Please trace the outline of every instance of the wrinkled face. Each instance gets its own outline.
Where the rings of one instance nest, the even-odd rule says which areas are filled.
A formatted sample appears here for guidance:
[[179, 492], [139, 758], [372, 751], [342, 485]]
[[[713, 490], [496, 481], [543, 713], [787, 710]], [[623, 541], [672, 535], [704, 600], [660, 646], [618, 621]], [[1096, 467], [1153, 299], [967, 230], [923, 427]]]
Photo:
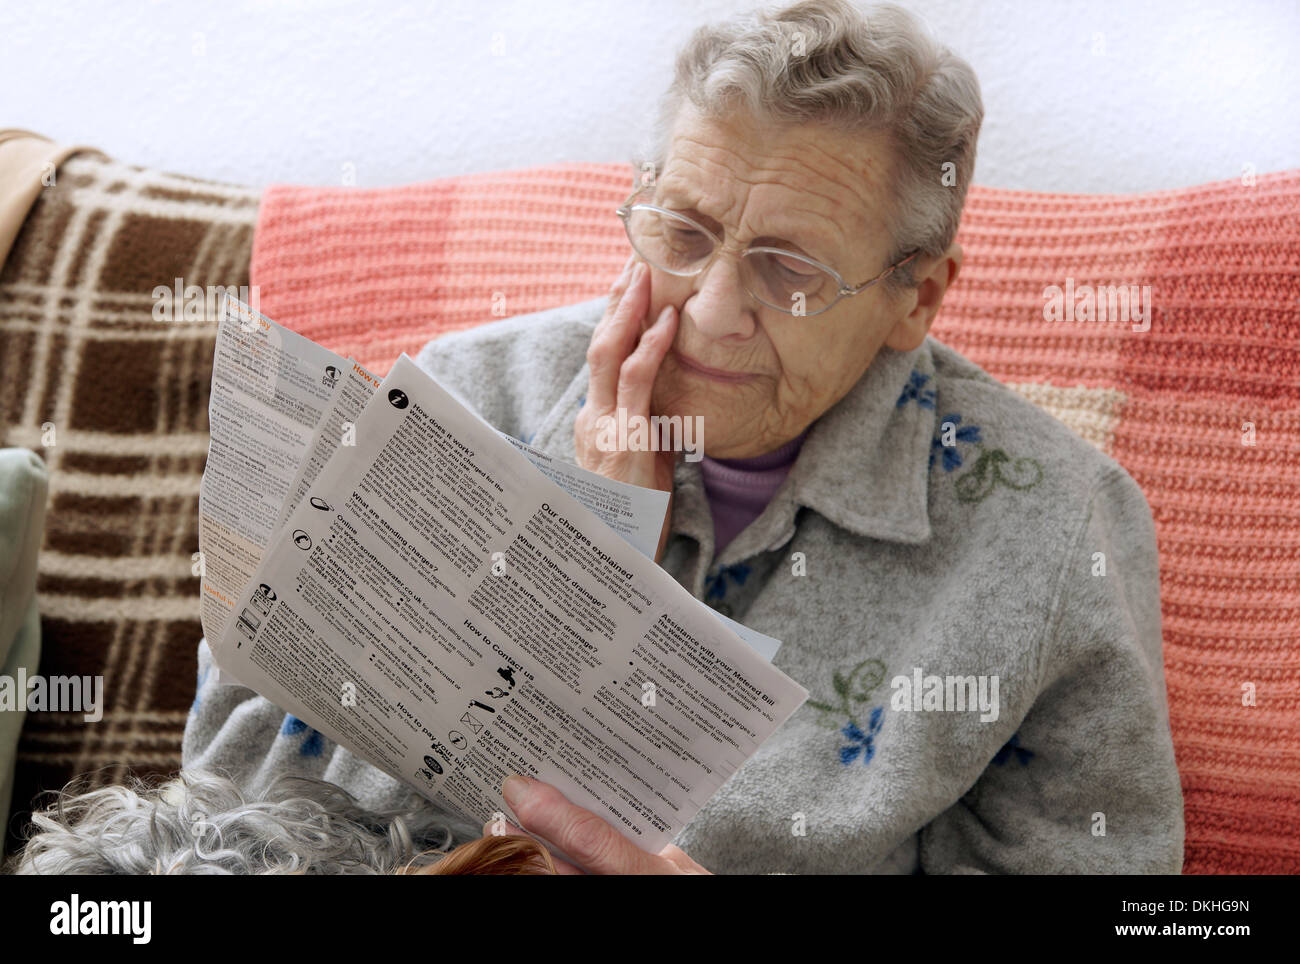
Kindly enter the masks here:
[[[884, 141], [845, 136], [824, 126], [774, 126], [740, 115], [720, 120], [703, 117], [688, 105], [677, 120], [664, 166], [655, 183], [653, 203], [693, 218], [723, 240], [723, 249], [703, 274], [686, 278], [653, 269], [649, 324], [669, 303], [679, 310], [678, 334], [656, 377], [651, 405], [652, 413], [704, 418], [704, 452], [711, 457], [738, 458], [768, 453], [796, 436], [846, 394], [859, 379], [906, 310], [901, 299], [890, 299], [884, 284], [877, 284], [815, 316], [786, 315], [757, 301], [741, 284], [739, 253], [752, 243], [790, 248], [832, 268], [854, 287], [886, 269], [892, 245], [884, 230], [889, 156]], [[695, 365], [730, 373], [731, 377], [709, 374]]]

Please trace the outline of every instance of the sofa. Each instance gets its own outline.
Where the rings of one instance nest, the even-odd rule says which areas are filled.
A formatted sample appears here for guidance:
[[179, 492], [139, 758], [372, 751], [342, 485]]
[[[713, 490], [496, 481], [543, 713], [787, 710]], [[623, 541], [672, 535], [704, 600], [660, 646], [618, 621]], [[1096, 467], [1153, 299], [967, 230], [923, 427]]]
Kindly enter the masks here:
[[[214, 321], [201, 312], [162, 323], [154, 317], [160, 289], [256, 286], [263, 313], [379, 373], [441, 333], [602, 295], [626, 256], [628, 245], [612, 209], [626, 196], [634, 171], [619, 164], [571, 164], [477, 174], [381, 190], [275, 185], [262, 191], [169, 174], [39, 139], [55, 175], [25, 202], [16, 177], [0, 180], [0, 191], [22, 218], [0, 265], [0, 446], [35, 451], [48, 467], [49, 501], [35, 573], [43, 674], [102, 674], [107, 706], [93, 725], [74, 713], [28, 713], [18, 745], [7, 850], [17, 847], [29, 809], [74, 775], [92, 773], [92, 785], [175, 772], [194, 689], [198, 622], [197, 495], [205, 454]], [[1185, 873], [1300, 873], [1300, 176], [1300, 170], [1138, 195], [1060, 195], [972, 187], [959, 234], [966, 262], [932, 332], [1121, 463], [1145, 490], [1157, 527], [1169, 716], [1186, 800]], [[1149, 326], [1053, 318], [1053, 289], [1131, 285], [1150, 291]]]

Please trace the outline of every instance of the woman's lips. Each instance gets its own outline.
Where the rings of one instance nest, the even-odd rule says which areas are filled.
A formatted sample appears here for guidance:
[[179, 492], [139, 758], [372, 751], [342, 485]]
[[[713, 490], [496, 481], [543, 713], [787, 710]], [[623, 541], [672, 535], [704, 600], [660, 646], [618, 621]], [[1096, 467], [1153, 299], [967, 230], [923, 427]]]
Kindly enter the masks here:
[[739, 382], [746, 381], [754, 377], [752, 374], [731, 372], [713, 368], [703, 365], [689, 358], [673, 348], [673, 354], [680, 366], [687, 370], [715, 381], [728, 382]]

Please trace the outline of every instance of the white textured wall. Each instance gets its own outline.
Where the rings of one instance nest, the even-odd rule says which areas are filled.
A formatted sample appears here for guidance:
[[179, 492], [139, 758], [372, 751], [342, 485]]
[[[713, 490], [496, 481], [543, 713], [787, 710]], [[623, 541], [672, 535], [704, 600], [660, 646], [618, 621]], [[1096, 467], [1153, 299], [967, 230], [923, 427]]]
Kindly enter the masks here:
[[[640, 138], [652, 103], [668, 80], [673, 51], [696, 23], [752, 6], [740, 0], [442, 0], [438, 2], [137, 2], [0, 0], [0, 126], [27, 127], [64, 141], [92, 144], [123, 160], [194, 175], [256, 185], [272, 182], [339, 183], [350, 164], [360, 187], [399, 183], [464, 172], [570, 160], [624, 160]], [[1300, 166], [1300, 4], [1293, 0], [1058, 2], [1054, 0], [912, 0], [907, 4], [974, 65], [982, 83], [987, 112], [975, 179], [984, 185], [1043, 190], [1102, 192], [1156, 189], [1240, 176], [1245, 163], [1262, 172]]]

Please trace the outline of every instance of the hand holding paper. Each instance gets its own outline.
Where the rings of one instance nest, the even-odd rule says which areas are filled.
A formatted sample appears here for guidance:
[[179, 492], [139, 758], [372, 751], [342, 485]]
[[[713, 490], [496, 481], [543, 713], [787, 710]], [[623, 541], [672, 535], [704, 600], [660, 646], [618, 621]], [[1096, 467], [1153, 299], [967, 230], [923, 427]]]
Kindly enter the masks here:
[[[710, 873], [679, 848], [669, 843], [656, 855], [648, 853], [629, 841], [599, 816], [569, 803], [558, 790], [542, 782], [515, 775], [508, 778], [503, 787], [503, 793], [507, 801], [524, 822], [529, 834], [551, 842], [551, 849], [559, 849], [573, 858], [577, 864], [554, 857], [557, 872], [564, 875], [601, 874], [675, 875], [682, 874], [700, 875]], [[525, 833], [519, 828], [504, 821], [490, 821], [484, 828], [484, 835], [515, 835]]]

